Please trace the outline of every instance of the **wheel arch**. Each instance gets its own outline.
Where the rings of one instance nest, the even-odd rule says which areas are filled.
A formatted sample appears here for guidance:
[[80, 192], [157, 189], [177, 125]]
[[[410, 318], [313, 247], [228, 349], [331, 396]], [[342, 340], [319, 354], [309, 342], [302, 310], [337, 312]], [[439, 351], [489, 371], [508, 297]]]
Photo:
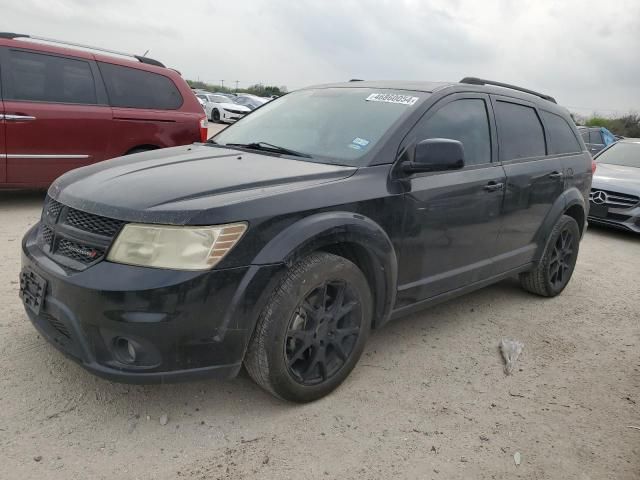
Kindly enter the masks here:
[[373, 328], [384, 325], [389, 318], [395, 299], [397, 283], [397, 258], [392, 242], [382, 227], [368, 217], [350, 212], [328, 212], [313, 215], [305, 218], [290, 226], [271, 240], [256, 257], [254, 264], [267, 264], [283, 262], [289, 267], [298, 260], [315, 251], [322, 251], [344, 257], [358, 266], [364, 274], [370, 286], [374, 302]]
[[584, 233], [587, 208], [584, 197], [580, 190], [574, 187], [563, 192], [556, 200], [545, 218], [541, 227], [538, 232], [537, 240], [538, 248], [536, 254], [536, 262], [542, 257], [547, 239], [553, 229], [554, 226], [562, 215], [568, 215], [575, 219], [578, 224], [581, 236]]

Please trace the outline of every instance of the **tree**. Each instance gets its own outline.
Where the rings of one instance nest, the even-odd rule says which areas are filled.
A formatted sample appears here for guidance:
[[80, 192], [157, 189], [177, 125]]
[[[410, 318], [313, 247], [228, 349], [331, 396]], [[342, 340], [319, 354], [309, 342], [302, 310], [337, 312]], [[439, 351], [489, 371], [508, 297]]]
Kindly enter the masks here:
[[200, 81], [186, 80], [190, 87], [205, 90], [212, 92], [235, 93], [246, 93], [264, 97], [270, 97], [274, 95], [279, 96], [283, 95], [288, 92], [286, 86], [267, 86], [260, 84], [255, 84], [245, 88], [237, 90], [221, 86]]
[[585, 121], [585, 125], [593, 127], [598, 126], [606, 128], [616, 135], [620, 135], [625, 137], [640, 138], [640, 114], [630, 113], [621, 117], [613, 118], [607, 118], [595, 115]]

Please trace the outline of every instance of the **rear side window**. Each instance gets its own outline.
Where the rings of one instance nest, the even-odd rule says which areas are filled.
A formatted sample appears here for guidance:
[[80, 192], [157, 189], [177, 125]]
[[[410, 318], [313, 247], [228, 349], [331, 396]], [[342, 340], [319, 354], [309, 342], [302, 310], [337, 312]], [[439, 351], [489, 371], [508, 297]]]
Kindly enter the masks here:
[[501, 101], [496, 101], [496, 116], [500, 145], [500, 156], [503, 161], [515, 159], [544, 156], [546, 152], [545, 145], [544, 131], [535, 109], [522, 105]]
[[554, 154], [574, 153], [582, 151], [581, 150], [580, 146], [571, 128], [564, 118], [552, 113], [543, 111], [542, 114], [543, 119], [547, 128], [550, 139], [549, 153]]
[[602, 137], [601, 131], [598, 129], [590, 129], [590, 142], [588, 143], [597, 144], [604, 144]]
[[182, 97], [172, 80], [162, 75], [138, 69], [106, 63], [99, 62], [99, 67], [104, 79], [111, 106], [115, 107], [172, 110], [178, 109], [183, 103]]
[[6, 86], [5, 99], [27, 101], [82, 104], [96, 104], [97, 100], [95, 84], [90, 64], [83, 60], [29, 52], [18, 50], [10, 50], [6, 73], [9, 79]]
[[479, 99], [460, 99], [447, 104], [442, 107], [422, 125], [418, 125], [417, 135], [419, 140], [431, 138], [446, 138], [460, 141], [463, 145], [465, 153], [465, 165], [474, 165], [490, 163], [491, 159], [491, 144], [488, 118], [485, 100]]

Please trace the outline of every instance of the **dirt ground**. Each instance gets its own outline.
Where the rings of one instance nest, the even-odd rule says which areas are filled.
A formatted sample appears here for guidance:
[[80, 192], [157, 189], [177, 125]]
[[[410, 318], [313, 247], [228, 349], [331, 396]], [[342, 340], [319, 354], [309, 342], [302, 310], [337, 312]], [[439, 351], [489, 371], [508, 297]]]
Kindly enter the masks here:
[[[640, 479], [640, 430], [628, 426], [640, 426], [640, 237], [591, 227], [583, 242], [574, 278], [561, 297], [549, 300], [523, 293], [515, 281], [507, 281], [391, 324], [373, 334], [362, 360], [342, 387], [326, 398], [305, 406], [282, 403], [259, 389], [244, 375], [234, 381], [208, 381], [175, 385], [135, 386], [116, 384], [93, 377], [42, 340], [27, 320], [18, 297], [21, 234], [38, 219], [43, 194], [0, 193], [0, 479], [277, 479], [281, 478], [376, 479]], [[516, 373], [505, 377], [497, 346], [502, 337], [519, 339], [525, 345]], [[522, 459], [518, 467], [513, 460], [517, 451]]]

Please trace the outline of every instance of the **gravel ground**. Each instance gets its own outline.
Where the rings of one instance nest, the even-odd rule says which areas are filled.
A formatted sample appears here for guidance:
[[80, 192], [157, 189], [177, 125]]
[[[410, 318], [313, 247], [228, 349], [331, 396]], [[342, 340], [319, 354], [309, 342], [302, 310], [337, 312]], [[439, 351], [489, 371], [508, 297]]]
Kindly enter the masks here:
[[[592, 227], [585, 236], [574, 278], [561, 297], [549, 300], [525, 294], [512, 279], [393, 323], [373, 334], [363, 357], [346, 383], [329, 397], [305, 406], [286, 404], [261, 391], [244, 375], [234, 381], [208, 381], [176, 385], [134, 386], [115, 384], [93, 377], [42, 340], [28, 322], [18, 298], [19, 248], [22, 233], [38, 219], [43, 194], [0, 193], [0, 308], [0, 479], [76, 479], [283, 478], [548, 479], [640, 479], [640, 430], [628, 426], [640, 426], [640, 298], [637, 278], [640, 271], [640, 237]], [[526, 345], [514, 374], [505, 377], [497, 347], [501, 337], [517, 338]], [[522, 459], [518, 467], [513, 460], [517, 451]]]

